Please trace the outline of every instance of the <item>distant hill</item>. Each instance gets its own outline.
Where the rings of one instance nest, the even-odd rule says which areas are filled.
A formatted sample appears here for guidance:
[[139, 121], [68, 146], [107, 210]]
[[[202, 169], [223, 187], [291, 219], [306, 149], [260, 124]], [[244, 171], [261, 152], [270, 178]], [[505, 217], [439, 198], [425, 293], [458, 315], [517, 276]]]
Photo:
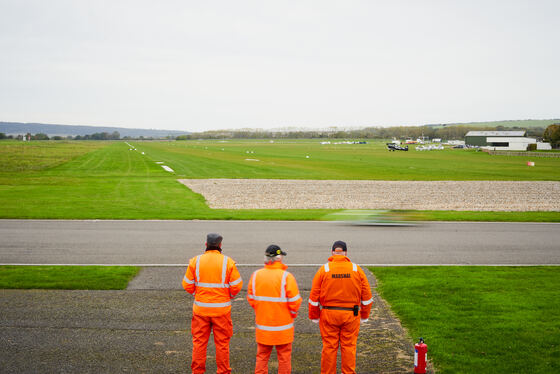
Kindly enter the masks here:
[[148, 138], [164, 138], [168, 136], [177, 136], [191, 133], [186, 131], [148, 129], [134, 129], [118, 127], [85, 126], [71, 125], [48, 124], [36, 123], [0, 122], [0, 131], [8, 135], [16, 135], [29, 133], [33, 134], [44, 133], [50, 136], [65, 136], [88, 135], [105, 132], [110, 133], [118, 131], [121, 137], [138, 137], [142, 136]]
[[508, 120], [500, 121], [478, 122], [460, 123], [440, 124], [426, 125], [428, 126], [438, 128], [449, 126], [461, 126], [484, 127], [493, 127], [502, 126], [508, 128], [518, 127], [521, 128], [545, 128], [551, 124], [560, 123], [560, 119], [538, 120], [533, 120], [529, 119], [527, 120]]

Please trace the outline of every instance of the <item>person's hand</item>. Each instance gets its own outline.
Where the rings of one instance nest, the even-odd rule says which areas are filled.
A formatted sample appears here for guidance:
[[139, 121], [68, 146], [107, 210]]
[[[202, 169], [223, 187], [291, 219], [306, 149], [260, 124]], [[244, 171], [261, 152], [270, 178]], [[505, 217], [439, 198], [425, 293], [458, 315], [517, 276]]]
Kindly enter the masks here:
[[369, 319], [367, 318], [365, 319], [360, 319], [360, 324], [362, 324], [368, 322]]
[[312, 319], [310, 320], [314, 323], [319, 323], [319, 319]]

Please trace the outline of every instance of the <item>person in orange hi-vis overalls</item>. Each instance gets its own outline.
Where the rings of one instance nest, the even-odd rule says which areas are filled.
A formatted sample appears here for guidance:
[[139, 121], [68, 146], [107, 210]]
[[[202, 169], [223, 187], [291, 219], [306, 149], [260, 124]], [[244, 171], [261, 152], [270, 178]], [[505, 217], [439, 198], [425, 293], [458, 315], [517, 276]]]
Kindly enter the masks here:
[[248, 284], [247, 300], [255, 311], [257, 351], [255, 374], [268, 374], [268, 363], [273, 347], [276, 347], [278, 362], [278, 374], [284, 374], [291, 373], [291, 358], [292, 344], [294, 337], [294, 328], [293, 321], [297, 317], [297, 313], [302, 301], [295, 278], [292, 274], [286, 271], [287, 266], [282, 263], [282, 258], [287, 254], [276, 245], [269, 245], [265, 252], [265, 267], [256, 271], [252, 275]]
[[229, 357], [229, 343], [233, 333], [233, 326], [231, 318], [231, 301], [242, 288], [243, 282], [234, 261], [221, 253], [222, 236], [211, 232], [207, 237], [205, 253], [190, 259], [188, 267], [182, 283], [184, 289], [195, 296], [193, 307], [193, 314], [191, 324], [191, 330], [193, 341], [192, 361], [191, 368], [193, 374], [204, 373], [206, 368], [206, 353], [210, 332], [213, 331], [216, 352], [217, 374], [231, 373]]
[[309, 300], [309, 318], [314, 322], [319, 324], [323, 344], [321, 359], [321, 373], [336, 373], [338, 346], [341, 350], [341, 368], [343, 374], [356, 373], [356, 347], [360, 324], [368, 321], [373, 299], [369, 283], [362, 269], [348, 259], [346, 243], [337, 240], [332, 247], [332, 255], [326, 264], [320, 267], [314, 277]]

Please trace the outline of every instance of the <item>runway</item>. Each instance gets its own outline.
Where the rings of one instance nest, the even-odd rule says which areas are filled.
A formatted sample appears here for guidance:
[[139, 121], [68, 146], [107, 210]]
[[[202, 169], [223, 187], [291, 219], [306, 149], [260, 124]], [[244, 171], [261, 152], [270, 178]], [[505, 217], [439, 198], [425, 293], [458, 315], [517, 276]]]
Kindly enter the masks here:
[[384, 265], [560, 265], [560, 223], [546, 223], [431, 222], [412, 227], [356, 226], [327, 222], [287, 221], [142, 221], [12, 220], [0, 220], [0, 264], [101, 264], [184, 265], [190, 258], [203, 251], [207, 232], [217, 232], [223, 235], [223, 251], [240, 265], [261, 264], [264, 250], [271, 243], [277, 244], [289, 253], [285, 262], [292, 266], [322, 264], [329, 257], [330, 247], [335, 240], [345, 240], [348, 245], [348, 254], [354, 262], [361, 264]]

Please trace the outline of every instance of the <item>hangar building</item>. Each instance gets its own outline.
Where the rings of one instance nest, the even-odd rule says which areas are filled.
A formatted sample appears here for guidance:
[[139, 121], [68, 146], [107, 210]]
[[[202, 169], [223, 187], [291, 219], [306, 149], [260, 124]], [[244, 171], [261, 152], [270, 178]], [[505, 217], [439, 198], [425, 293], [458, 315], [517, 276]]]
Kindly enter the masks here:
[[489, 146], [494, 142], [494, 138], [520, 138], [525, 137], [527, 131], [469, 131], [465, 136], [465, 142], [467, 145], [480, 146]]
[[538, 149], [551, 149], [550, 144], [537, 142], [535, 138], [526, 138], [526, 131], [522, 130], [523, 131], [469, 131], [465, 136], [465, 145], [484, 147], [496, 150], [505, 150], [526, 151], [529, 144], [536, 144]]

